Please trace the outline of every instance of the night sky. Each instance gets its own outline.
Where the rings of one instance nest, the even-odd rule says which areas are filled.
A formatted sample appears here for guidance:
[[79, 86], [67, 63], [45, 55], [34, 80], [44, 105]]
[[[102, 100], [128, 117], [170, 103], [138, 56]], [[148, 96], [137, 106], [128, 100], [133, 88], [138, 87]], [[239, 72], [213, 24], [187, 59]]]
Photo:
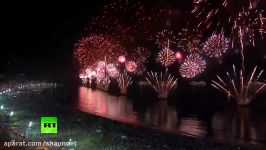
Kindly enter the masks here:
[[97, 3], [91, 1], [86, 3], [76, 2], [52, 3], [47, 2], [43, 3], [38, 2], [32, 3], [27, 3], [23, 2], [19, 3], [9, 3], [1, 4], [0, 12], [1, 16], [0, 31], [0, 54], [0, 73], [11, 73], [15, 74], [18, 73], [35, 74], [58, 73], [71, 72], [72, 66], [72, 54], [73, 44], [80, 36], [85, 26], [91, 17], [98, 11], [100, 6], [104, 5], [104, 0], [98, 0]]
[[[65, 1], [61, 3], [47, 2], [40, 3], [42, 2], [28, 3], [24, 2], [17, 3], [17, 2], [1, 4], [0, 9], [1, 20], [0, 27], [0, 73], [15, 74], [22, 73], [29, 74], [33, 74], [41, 76], [47, 74], [65, 75], [74, 73], [72, 59], [73, 44], [79, 39], [85, 27], [93, 16], [95, 16], [108, 0], [98, 0], [96, 1], [81, 2], [73, 1], [69, 2]], [[256, 63], [265, 63], [266, 54], [265, 53], [265, 46], [261, 46], [259, 52], [255, 54], [260, 56], [265, 55], [264, 57], [260, 57]], [[181, 11], [186, 10], [190, 5], [192, 0], [180, 0], [179, 3]]]
[[1, 17], [0, 30], [0, 73], [14, 74], [21, 73], [30, 74], [65, 73], [72, 73], [72, 55], [73, 45], [80, 37], [85, 27], [92, 17], [96, 15], [99, 10], [106, 4], [107, 0], [98, 0], [96, 1], [79, 2], [75, 1], [59, 3], [49, 2], [34, 2], [36, 3], [28, 2], [23, 2], [5, 3], [0, 5], [0, 13]]

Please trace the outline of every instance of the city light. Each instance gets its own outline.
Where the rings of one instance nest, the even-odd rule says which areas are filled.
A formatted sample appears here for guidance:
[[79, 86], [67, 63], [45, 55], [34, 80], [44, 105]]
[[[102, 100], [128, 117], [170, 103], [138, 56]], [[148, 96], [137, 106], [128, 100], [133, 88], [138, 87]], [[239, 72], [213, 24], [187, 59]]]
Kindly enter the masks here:
[[30, 121], [28, 125], [29, 128], [32, 127], [33, 123]]
[[12, 110], [10, 113], [10, 117], [11, 117], [15, 114], [14, 113]]

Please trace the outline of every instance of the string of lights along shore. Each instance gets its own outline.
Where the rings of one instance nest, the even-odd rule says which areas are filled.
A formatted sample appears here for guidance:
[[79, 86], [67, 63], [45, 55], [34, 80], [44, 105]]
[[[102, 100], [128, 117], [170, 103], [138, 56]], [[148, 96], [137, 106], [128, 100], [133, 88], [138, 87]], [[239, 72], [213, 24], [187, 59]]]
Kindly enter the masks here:
[[[241, 82], [249, 77], [249, 72], [246, 70], [245, 55], [246, 50], [257, 46], [257, 44], [265, 43], [266, 25], [265, 13], [260, 4], [263, 0], [193, 0], [191, 4], [191, 10], [184, 12], [180, 11], [182, 6], [176, 1], [172, 0], [157, 0], [153, 2], [148, 2], [144, 0], [115, 0], [108, 3], [89, 21], [79, 39], [74, 46], [74, 56], [75, 64], [80, 71], [80, 77], [84, 84], [96, 79], [97, 86], [106, 90], [112, 80], [117, 81], [123, 94], [126, 94], [126, 88], [135, 82], [146, 81], [160, 96], [165, 98], [171, 90], [178, 87], [177, 80], [183, 80], [187, 82], [200, 81], [206, 79], [206, 75], [211, 71], [209, 67], [219, 60], [219, 65], [223, 65], [225, 58], [236, 55], [240, 58], [238, 62], [234, 67], [236, 74], [237, 70], [241, 70], [239, 79], [231, 80], [233, 85], [243, 85], [243, 89], [248, 93], [250, 88], [244, 87], [257, 84], [257, 80], [250, 80], [247, 85]], [[226, 88], [225, 81], [222, 76], [218, 76], [219, 83], [213, 80], [213, 86], [231, 96], [235, 93], [234, 88]], [[257, 94], [265, 87], [263, 82], [258, 91]], [[250, 94], [242, 94], [242, 98]], [[140, 77], [138, 79], [132, 78], [137, 76]], [[222, 72], [216, 72], [214, 74], [219, 74]]]

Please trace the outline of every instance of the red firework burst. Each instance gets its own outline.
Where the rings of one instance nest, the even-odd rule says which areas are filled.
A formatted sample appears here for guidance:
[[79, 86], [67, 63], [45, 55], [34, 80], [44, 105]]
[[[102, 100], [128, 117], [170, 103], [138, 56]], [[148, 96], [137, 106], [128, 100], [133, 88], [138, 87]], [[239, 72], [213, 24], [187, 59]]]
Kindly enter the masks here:
[[122, 1], [124, 0], [118, 0], [116, 1], [112, 1], [108, 4], [104, 6], [104, 7], [99, 13], [97, 17], [93, 18], [89, 24], [86, 29], [90, 33], [104, 33], [115, 37], [125, 45], [131, 48], [139, 43], [143, 43], [143, 41], [150, 40], [156, 40], [156, 35], [158, 31], [160, 31], [166, 27], [174, 27], [177, 23], [178, 10], [175, 6], [171, 5], [171, 7], [167, 6], [168, 5], [156, 4], [154, 2], [154, 6], [147, 2], [143, 0], [138, 1], [132, 0]]
[[136, 71], [138, 66], [136, 65], [138, 64], [133, 61], [128, 61], [125, 66], [126, 66], [126, 70], [129, 72], [135, 72]]
[[74, 58], [75, 60], [81, 68], [85, 68], [88, 67], [94, 68], [100, 60], [102, 60], [106, 59], [107, 62], [110, 63], [117, 61], [118, 56], [119, 56], [124, 53], [124, 50], [117, 41], [112, 38], [108, 36], [102, 35], [89, 35], [91, 36], [86, 36], [81, 38], [75, 45], [74, 50]]

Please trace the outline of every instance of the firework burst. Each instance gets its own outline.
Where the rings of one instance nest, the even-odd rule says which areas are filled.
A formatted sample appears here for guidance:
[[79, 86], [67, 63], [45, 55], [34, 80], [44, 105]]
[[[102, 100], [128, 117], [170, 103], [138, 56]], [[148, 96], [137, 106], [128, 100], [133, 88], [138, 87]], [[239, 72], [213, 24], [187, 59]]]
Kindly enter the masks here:
[[173, 51], [168, 47], [165, 48], [159, 52], [158, 57], [158, 58], [160, 62], [163, 66], [167, 67], [172, 64], [174, 63], [175, 59], [175, 55], [174, 51]]
[[170, 75], [167, 75], [167, 71], [163, 76], [163, 74], [162, 72], [158, 74], [157, 72], [148, 72], [147, 75], [146, 80], [147, 80], [149, 84], [158, 94], [158, 98], [166, 99], [170, 91], [176, 87], [177, 83], [177, 78], [169, 74]]
[[75, 45], [74, 50], [74, 58], [75, 60], [81, 68], [90, 67], [94, 68], [97, 63], [98, 62], [104, 58], [109, 62], [115, 62], [118, 57], [119, 56], [124, 53], [124, 50], [117, 41], [112, 38], [108, 36], [102, 35], [89, 35], [91, 36], [86, 36], [81, 38]]
[[98, 80], [102, 80], [103, 79], [107, 76], [106, 63], [105, 61], [99, 61], [97, 64], [96, 71], [96, 75], [98, 76], [96, 76]]
[[150, 51], [145, 47], [138, 47], [138, 48], [134, 50], [133, 56], [133, 60], [137, 62], [141, 62], [146, 63], [150, 57], [151, 55]]
[[133, 61], [128, 61], [125, 65], [127, 71], [130, 72], [135, 72], [136, 71], [138, 66], [136, 65], [138, 64]]
[[[166, 36], [171, 34], [169, 30], [162, 30], [166, 28], [168, 29], [172, 29], [176, 27], [179, 23], [177, 20], [178, 20], [179, 12], [177, 7], [171, 4], [171, 6], [166, 6], [161, 4], [157, 4], [157, 6], [152, 6], [149, 2], [146, 8], [147, 8], [144, 13], [144, 14], [141, 15], [141, 19], [140, 17], [137, 22], [144, 35], [148, 40], [157, 41], [158, 37], [164, 37], [160, 35], [158, 35], [162, 33], [163, 34]], [[171, 38], [175, 39], [174, 38], [172, 35]]]
[[182, 29], [182, 31], [178, 33], [178, 45], [188, 52], [191, 53], [195, 53], [199, 52], [200, 43], [202, 38], [202, 32], [195, 29], [190, 29], [186, 28], [188, 29]]
[[108, 64], [106, 67], [106, 70], [109, 76], [113, 78], [117, 78], [119, 75], [119, 73], [118, 69], [113, 65], [115, 64], [110, 63], [112, 64]]
[[120, 93], [123, 94], [127, 94], [127, 90], [128, 86], [132, 84], [133, 82], [131, 78], [127, 73], [125, 70], [124, 72], [120, 74], [117, 80], [120, 90]]
[[224, 27], [224, 25], [231, 24], [233, 24], [233, 22], [237, 16], [239, 12], [240, 12], [244, 9], [245, 10], [257, 9], [256, 8], [260, 0], [195, 0], [193, 1], [194, 9], [190, 12], [197, 18], [199, 18], [200, 22], [199, 21], [198, 27], [204, 27], [202, 28], [207, 29], [222, 30]]
[[156, 36], [156, 33], [166, 27], [174, 27], [177, 23], [177, 17], [179, 13], [177, 7], [171, 3], [171, 7], [164, 5], [168, 3], [156, 4], [157, 2], [150, 3], [144, 0], [134, 1], [136, 0], [114, 0], [109, 3], [103, 7], [96, 17], [92, 19], [86, 29], [87, 33], [103, 33], [115, 37], [128, 48], [132, 48], [137, 45], [138, 42], [142, 42], [148, 40], [155, 40]]
[[208, 56], [213, 57], [217, 57], [215, 58], [221, 57], [223, 53], [227, 53], [225, 52], [227, 51], [229, 47], [229, 43], [230, 41], [229, 39], [225, 37], [223, 33], [219, 33], [221, 34], [214, 34], [209, 38], [208, 39], [204, 44], [203, 48], [203, 52], [205, 52]]
[[187, 78], [193, 78], [203, 72], [204, 72], [204, 71], [206, 67], [206, 61], [201, 57], [197, 54], [192, 54], [188, 56], [183, 63], [184, 64], [181, 64], [179, 71], [182, 77]]
[[119, 76], [119, 72], [117, 68], [116, 68], [114, 64], [110, 63], [111, 64], [108, 64], [104, 61], [100, 61], [97, 63], [96, 72], [96, 77], [98, 80], [102, 80], [107, 77], [117, 78]]
[[234, 26], [232, 27], [232, 31], [233, 35], [238, 35], [235, 37], [233, 37], [234, 39], [233, 43], [240, 43], [241, 45], [241, 49], [243, 49], [246, 44], [244, 43], [249, 43], [254, 46], [255, 46], [255, 35], [259, 35], [263, 38], [266, 32], [266, 28], [265, 24], [266, 20], [262, 15], [263, 11], [254, 10], [250, 10], [246, 11], [243, 10], [243, 11], [239, 13], [237, 17], [234, 21]]
[[137, 21], [139, 17], [140, 19], [145, 10], [143, 4], [139, 1], [123, 1], [119, 0], [117, 1], [112, 1], [103, 7], [96, 17], [91, 21], [86, 30], [89, 32], [95, 33], [105, 33], [114, 37], [115, 37], [121, 41], [130, 44], [130, 43], [134, 43], [135, 40], [134, 35], [138, 33], [136, 33], [136, 26], [132, 24]]
[[253, 45], [255, 45], [255, 41], [257, 33], [260, 35], [264, 34], [266, 30], [265, 23], [265, 19], [262, 14], [263, 11], [256, 10], [260, 0], [194, 0], [194, 8], [191, 13], [193, 14], [202, 21], [198, 25], [198, 27], [203, 27], [210, 30], [210, 29], [220, 31], [224, 30], [226, 34], [227, 33], [231, 33], [232, 46], [237, 45], [239, 46], [241, 51], [242, 67], [244, 72], [244, 63], [245, 59], [244, 54], [244, 46], [251, 43]]
[[250, 10], [246, 11], [243, 10], [243, 11], [239, 13], [237, 18], [236, 18], [234, 22], [234, 26], [232, 28], [232, 47], [234, 47], [234, 43], [236, 45], [240, 45], [241, 54], [242, 62], [242, 67], [244, 70], [244, 63], [245, 59], [244, 54], [244, 48], [245, 46], [250, 44], [254, 46], [255, 46], [255, 39], [256, 39], [255, 35], [259, 35], [262, 39], [266, 32], [266, 28], [265, 24], [266, 20], [262, 15], [263, 11], [254, 10]]
[[169, 47], [167, 46], [173, 44], [177, 42], [177, 38], [173, 33], [173, 31], [169, 31], [165, 29], [166, 30], [164, 30], [160, 32], [156, 35], [156, 43], [160, 48]]
[[151, 55], [150, 51], [146, 48], [144, 47], [137, 47], [139, 48], [135, 49], [131, 56], [132, 56], [132, 59], [136, 64], [137, 65], [136, 72], [141, 73], [142, 73], [146, 70], [146, 66], [145, 66], [147, 62]]
[[246, 77], [241, 69], [238, 74], [236, 70], [234, 64], [233, 66], [233, 74], [228, 74], [230, 73], [226, 72], [227, 77], [226, 79], [222, 79], [221, 77], [217, 75], [218, 81], [212, 81], [212, 86], [221, 91], [225, 93], [230, 97], [232, 97], [237, 101], [239, 105], [248, 105], [256, 95], [260, 93], [265, 87], [266, 84], [258, 81], [264, 71], [263, 70], [259, 71], [257, 71], [257, 65], [252, 71], [251, 75], [247, 76]]

